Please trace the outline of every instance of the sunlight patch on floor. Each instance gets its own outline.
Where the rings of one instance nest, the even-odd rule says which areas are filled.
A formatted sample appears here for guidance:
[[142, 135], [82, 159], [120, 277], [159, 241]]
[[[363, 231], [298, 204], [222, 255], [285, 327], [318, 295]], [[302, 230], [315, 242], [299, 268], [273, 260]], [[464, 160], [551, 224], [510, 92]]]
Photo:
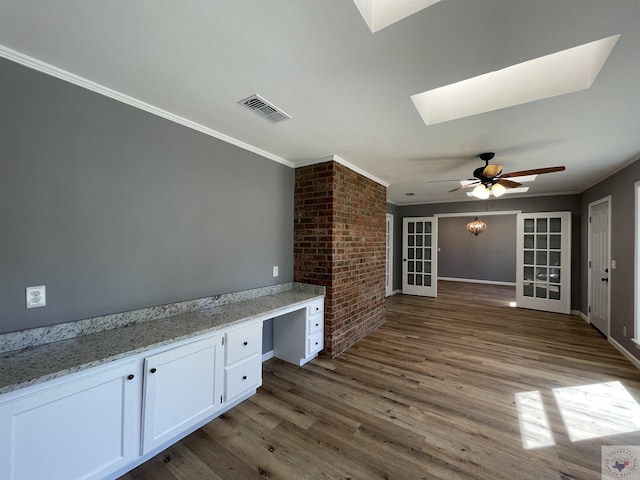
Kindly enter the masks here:
[[619, 381], [589, 385], [552, 389], [566, 429], [571, 441], [577, 441], [606, 436], [622, 434], [640, 430], [640, 406]]
[[523, 446], [524, 449], [532, 449], [556, 445], [555, 443], [544, 406], [540, 391], [518, 392], [515, 397]]

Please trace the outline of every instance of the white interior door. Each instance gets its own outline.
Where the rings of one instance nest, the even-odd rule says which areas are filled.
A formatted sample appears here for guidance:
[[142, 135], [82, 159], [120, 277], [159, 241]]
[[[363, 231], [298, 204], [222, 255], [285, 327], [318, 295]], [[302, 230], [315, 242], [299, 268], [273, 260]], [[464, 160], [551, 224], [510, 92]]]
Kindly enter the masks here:
[[541, 213], [517, 214], [517, 250], [516, 300], [518, 307], [568, 314], [570, 313], [571, 285], [570, 253], [571, 239], [571, 212], [546, 212]]
[[609, 337], [609, 317], [610, 295], [609, 270], [610, 266], [610, 229], [609, 225], [610, 213], [610, 202], [608, 198], [589, 205], [589, 322], [606, 336]]
[[403, 294], [437, 297], [437, 219], [433, 217], [408, 217], [403, 219], [403, 281], [402, 290]]
[[392, 214], [386, 214], [386, 264], [385, 268], [386, 296], [389, 296], [393, 294], [393, 218], [394, 218]]

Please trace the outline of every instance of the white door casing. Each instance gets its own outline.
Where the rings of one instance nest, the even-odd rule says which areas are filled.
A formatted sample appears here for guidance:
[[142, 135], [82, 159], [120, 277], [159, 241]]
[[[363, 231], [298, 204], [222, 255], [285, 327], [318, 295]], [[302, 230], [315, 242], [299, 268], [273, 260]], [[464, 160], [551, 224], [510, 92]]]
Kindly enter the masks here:
[[386, 247], [385, 278], [385, 282], [386, 288], [385, 295], [389, 296], [393, 294], [393, 232], [394, 234], [393, 225], [394, 218], [393, 215], [386, 213]]
[[433, 217], [405, 217], [403, 221], [403, 268], [402, 293], [406, 294], [437, 297], [437, 219]]
[[610, 331], [609, 321], [610, 315], [610, 294], [611, 290], [610, 283], [610, 242], [611, 238], [610, 221], [611, 204], [609, 196], [589, 204], [589, 229], [588, 242], [589, 254], [588, 258], [589, 266], [588, 318], [590, 323], [606, 336], [609, 337]]
[[518, 214], [517, 223], [516, 301], [518, 307], [569, 314], [571, 305], [571, 268], [570, 264], [571, 230], [571, 212], [545, 212], [537, 213]]

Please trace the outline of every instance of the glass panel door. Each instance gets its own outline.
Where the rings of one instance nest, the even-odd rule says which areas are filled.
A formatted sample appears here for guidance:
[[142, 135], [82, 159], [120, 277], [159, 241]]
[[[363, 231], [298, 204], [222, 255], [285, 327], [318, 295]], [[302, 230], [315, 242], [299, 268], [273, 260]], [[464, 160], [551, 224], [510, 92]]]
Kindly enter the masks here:
[[437, 297], [437, 223], [434, 217], [409, 217], [403, 219], [403, 293], [407, 294]]
[[518, 214], [518, 228], [517, 247], [518, 257], [517, 266], [518, 270], [516, 278], [517, 284], [516, 300], [519, 307], [562, 313], [570, 313], [570, 256], [571, 212], [552, 212], [548, 213]]

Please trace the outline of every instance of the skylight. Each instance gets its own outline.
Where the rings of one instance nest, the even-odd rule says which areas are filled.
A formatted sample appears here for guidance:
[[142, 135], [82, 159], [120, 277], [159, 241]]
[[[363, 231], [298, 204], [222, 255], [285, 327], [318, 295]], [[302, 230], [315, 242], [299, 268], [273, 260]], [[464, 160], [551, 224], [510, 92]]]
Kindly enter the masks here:
[[431, 125], [534, 101], [588, 89], [592, 84], [620, 36], [615, 35], [600, 40], [538, 58], [465, 80], [410, 96], [426, 125]]
[[375, 32], [384, 28], [423, 9], [440, 1], [441, 0], [354, 0], [357, 7], [371, 31]]

